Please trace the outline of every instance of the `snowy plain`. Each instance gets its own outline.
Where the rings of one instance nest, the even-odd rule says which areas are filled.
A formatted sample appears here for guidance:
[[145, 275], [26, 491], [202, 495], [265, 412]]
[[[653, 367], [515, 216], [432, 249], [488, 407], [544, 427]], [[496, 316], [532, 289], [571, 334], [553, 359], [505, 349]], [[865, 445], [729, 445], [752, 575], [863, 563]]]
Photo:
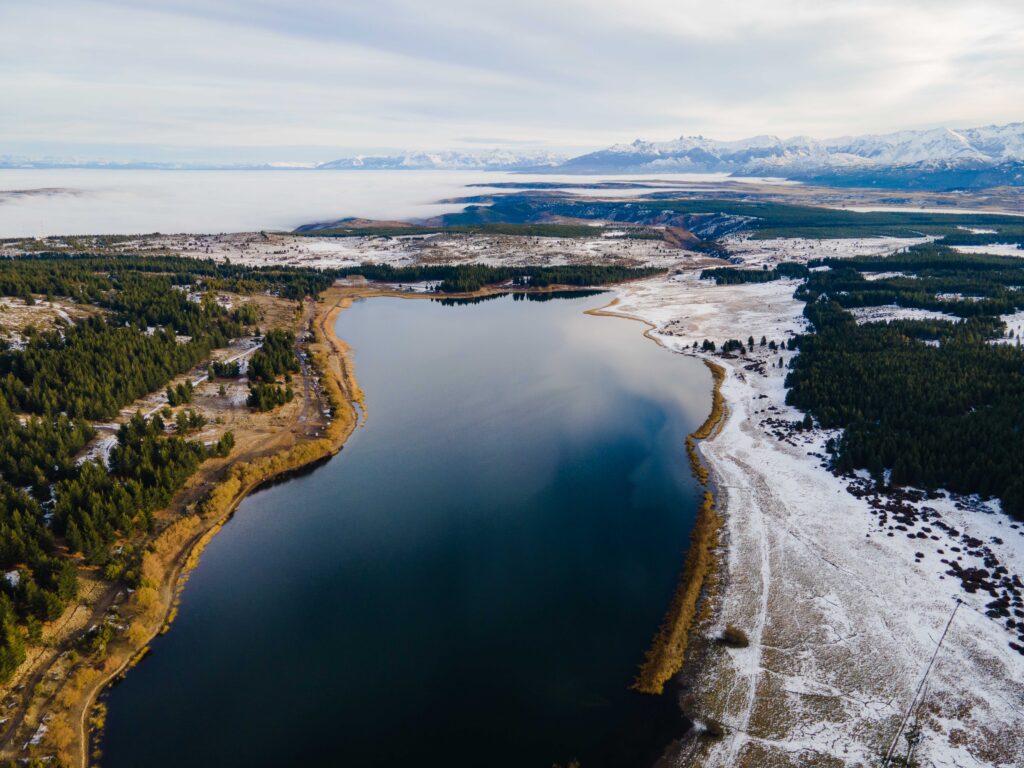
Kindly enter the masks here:
[[[1024, 657], [1009, 646], [1015, 635], [998, 619], [985, 615], [991, 594], [966, 592], [950, 568], [983, 568], [992, 557], [1015, 579], [1024, 575], [1024, 528], [1000, 511], [998, 501], [949, 496], [923, 497], [912, 489], [901, 500], [871, 493], [873, 486], [860, 478], [835, 476], [825, 465], [825, 442], [836, 433], [793, 429], [803, 415], [785, 404], [785, 371], [793, 352], [772, 352], [756, 344], [752, 352], [732, 358], [714, 357], [728, 372], [721, 390], [727, 402], [727, 419], [720, 433], [702, 444], [726, 522], [724, 584], [713, 625], [703, 629], [711, 637], [729, 623], [744, 629], [751, 641], [749, 648], [716, 650], [697, 677], [698, 713], [722, 722], [726, 736], [706, 747], [697, 764], [708, 766], [880, 766], [888, 752], [903, 758], [915, 739], [913, 756], [921, 766], [1024, 766]], [[803, 305], [792, 298], [794, 282], [719, 286], [685, 272], [622, 286], [610, 311], [654, 325], [651, 335], [669, 349], [694, 355], [693, 341], [759, 338], [780, 341], [804, 329]], [[751, 265], [842, 246], [827, 243], [773, 244], [768, 253], [755, 253], [759, 241], [746, 241]], [[904, 311], [880, 309], [871, 321], [904, 317]]]

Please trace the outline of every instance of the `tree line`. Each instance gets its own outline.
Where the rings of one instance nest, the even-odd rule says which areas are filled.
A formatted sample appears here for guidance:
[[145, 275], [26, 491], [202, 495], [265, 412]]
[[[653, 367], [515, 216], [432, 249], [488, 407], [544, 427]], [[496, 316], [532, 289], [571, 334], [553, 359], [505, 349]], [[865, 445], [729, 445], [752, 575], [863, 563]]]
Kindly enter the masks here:
[[[1024, 266], [1020, 259], [982, 254], [960, 254], [950, 248], [929, 244], [913, 247], [887, 257], [862, 257], [822, 260], [811, 265], [829, 267], [821, 271], [813, 271], [796, 293], [796, 297], [811, 303], [824, 296], [846, 308], [889, 305], [938, 311], [964, 318], [1008, 314], [1024, 307], [1024, 293], [1017, 289], [1024, 280]], [[863, 273], [896, 272], [868, 281]]]
[[615, 266], [575, 265], [536, 267], [500, 267], [476, 264], [462, 265], [423, 265], [403, 267], [394, 267], [390, 265], [365, 264], [358, 267], [348, 268], [339, 271], [340, 276], [362, 276], [369, 280], [396, 283], [437, 282], [439, 291], [447, 293], [470, 292], [491, 285], [510, 283], [517, 286], [545, 287], [555, 285], [587, 286], [592, 285], [602, 285], [645, 277], [661, 273], [665, 270], [650, 268], [635, 268]]
[[295, 352], [296, 337], [292, 331], [284, 330], [270, 330], [264, 335], [261, 348], [250, 358], [248, 369], [248, 378], [252, 381], [270, 383], [275, 382], [278, 376], [296, 373], [300, 370], [300, 364]]
[[[707, 270], [701, 276], [723, 284], [761, 282], [805, 274], [794, 296], [804, 301], [811, 331], [786, 343], [801, 352], [791, 362], [786, 381], [787, 402], [811, 414], [822, 427], [843, 429], [842, 438], [829, 444], [837, 470], [868, 469], [881, 483], [888, 469], [890, 482], [999, 497], [1007, 513], [1024, 520], [1024, 351], [1017, 345], [991, 343], [1004, 335], [1006, 326], [1000, 316], [1024, 308], [1024, 259], [986, 254], [962, 254], [936, 242], [912, 246], [888, 255], [810, 261], [802, 271], [798, 265], [758, 270], [727, 268]], [[885, 305], [928, 309], [955, 316], [949, 320], [903, 320], [857, 324], [849, 309]], [[722, 350], [743, 352], [742, 341], [728, 340]], [[715, 343], [705, 340], [702, 349], [715, 351]], [[870, 273], [887, 273], [874, 280], [865, 278]], [[1013, 227], [998, 221], [1001, 230]], [[961, 239], [954, 231], [949, 240]]]
[[765, 283], [784, 278], [806, 278], [811, 272], [806, 265], [794, 262], [782, 262], [771, 268], [764, 264], [761, 270], [743, 269], [728, 267], [714, 268], [702, 270], [700, 278], [714, 280], [717, 285], [722, 285], [756, 283]]
[[329, 287], [334, 279], [333, 273], [307, 268], [280, 266], [255, 267], [188, 257], [84, 254], [71, 254], [59, 252], [41, 252], [12, 259], [0, 259], [0, 291], [2, 295], [21, 296], [27, 293], [61, 295], [96, 304], [121, 276], [132, 275], [164, 276], [175, 285], [197, 286], [246, 294], [268, 291], [289, 299], [298, 299], [310, 295], [314, 296]]
[[1002, 326], [1001, 322], [956, 323], [933, 321], [858, 324], [839, 303], [822, 296], [807, 305], [805, 312], [815, 331], [797, 339], [799, 350], [787, 378], [787, 402], [812, 414], [824, 428], [843, 428], [842, 438], [832, 446], [838, 470], [867, 469], [880, 480], [889, 468], [892, 482], [1000, 497], [1006, 511], [1020, 520], [1024, 518], [1024, 352], [1017, 346], [988, 343]]
[[[42, 622], [54, 620], [77, 594], [76, 554], [97, 566], [115, 563], [110, 547], [154, 526], [154, 513], [165, 506], [205, 458], [228, 455], [234, 443], [230, 432], [209, 447], [183, 438], [204, 424], [200, 415], [187, 412], [175, 419], [173, 435], [160, 414], [148, 420], [137, 414], [120, 427], [107, 467], [98, 460], [74, 460], [96, 433], [86, 419], [109, 419], [140, 396], [159, 390], [259, 319], [254, 306], [246, 305], [230, 311], [216, 302], [215, 290], [263, 290], [299, 298], [329, 285], [332, 277], [310, 270], [262, 270], [188, 259], [46, 255], [0, 260], [0, 294], [33, 300], [41, 294], [99, 306], [106, 312], [74, 323], [57, 321], [53, 330], [26, 331], [24, 349], [0, 349], [0, 567], [9, 576], [0, 580], [0, 680], [7, 679], [24, 657], [25, 637], [38, 642]], [[296, 370], [293, 336], [270, 335], [266, 356], [268, 369]], [[191, 400], [191, 386], [186, 382], [168, 391], [170, 402]]]

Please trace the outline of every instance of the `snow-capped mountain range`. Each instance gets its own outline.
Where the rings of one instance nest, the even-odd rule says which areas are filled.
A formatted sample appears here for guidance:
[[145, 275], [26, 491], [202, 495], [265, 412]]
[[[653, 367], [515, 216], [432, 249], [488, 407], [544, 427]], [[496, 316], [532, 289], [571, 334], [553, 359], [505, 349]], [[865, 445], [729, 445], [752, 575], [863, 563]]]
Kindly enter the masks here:
[[557, 169], [566, 172], [727, 172], [739, 175], [768, 175], [783, 176], [907, 167], [941, 170], [953, 168], [977, 168], [1024, 162], [1024, 121], [1005, 125], [953, 130], [948, 128], [902, 131], [888, 134], [845, 137], [823, 140], [802, 136], [785, 139], [764, 135], [736, 141], [720, 141], [699, 136], [686, 136], [666, 142], [634, 141], [570, 159]]
[[404, 152], [392, 155], [358, 155], [320, 163], [273, 162], [261, 163], [240, 163], [145, 161], [115, 161], [81, 160], [73, 158], [48, 158], [38, 159], [9, 155], [0, 155], [0, 168], [34, 169], [39, 168], [149, 169], [154, 170], [439, 170], [485, 170], [504, 171], [543, 170], [557, 166], [566, 160], [566, 156], [544, 151], [520, 152], [502, 149], [491, 149], [472, 152], [448, 151], [424, 152]]
[[529, 170], [554, 168], [565, 162], [566, 157], [548, 152], [527, 152], [523, 153], [507, 150], [495, 149], [476, 152], [443, 151], [433, 152], [412, 152], [387, 156], [359, 156], [340, 159], [320, 164], [317, 168], [329, 170], [351, 169], [470, 170]]
[[727, 142], [699, 136], [685, 136], [665, 142], [636, 141], [569, 158], [549, 152], [488, 149], [473, 151], [411, 151], [385, 155], [357, 155], [319, 163], [226, 164], [177, 162], [110, 162], [67, 159], [33, 159], [0, 155], [0, 168], [97, 168], [281, 170], [464, 170], [578, 174], [722, 172], [738, 176], [770, 176], [812, 181], [829, 185], [943, 189], [992, 187], [1002, 185], [1024, 186], [1024, 121], [1005, 125], [961, 129], [939, 128], [842, 137], [822, 140], [804, 136], [783, 139], [764, 135]]
[[412, 152], [386, 156], [357, 156], [320, 164], [319, 169], [388, 169], [491, 170], [591, 174], [698, 172], [723, 172], [739, 176], [773, 176], [816, 181], [827, 184], [949, 188], [1024, 185], [1024, 121], [1007, 125], [960, 129], [939, 128], [836, 138], [823, 140], [802, 136], [784, 139], [763, 135], [735, 141], [722, 141], [699, 136], [686, 136], [666, 142], [635, 141], [567, 159], [545, 152], [518, 153], [510, 150], [491, 150], [476, 152]]

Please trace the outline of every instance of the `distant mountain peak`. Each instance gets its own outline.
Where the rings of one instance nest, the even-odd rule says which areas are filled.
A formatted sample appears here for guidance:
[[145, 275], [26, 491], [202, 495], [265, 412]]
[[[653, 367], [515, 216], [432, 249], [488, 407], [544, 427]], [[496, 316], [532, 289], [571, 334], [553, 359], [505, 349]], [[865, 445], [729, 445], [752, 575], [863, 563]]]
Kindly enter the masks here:
[[771, 176], [846, 186], [880, 186], [944, 189], [1009, 185], [1024, 186], [1024, 121], [967, 128], [942, 127], [820, 139], [803, 135], [783, 138], [768, 133], [737, 140], [717, 140], [700, 134], [687, 135], [661, 142], [640, 138], [568, 159], [550, 152], [494, 148], [474, 150], [410, 151], [384, 155], [354, 155], [315, 165], [303, 163], [270, 163], [239, 165], [187, 162], [110, 162], [47, 158], [38, 160], [0, 155], [0, 168], [207, 169], [294, 170], [312, 168], [320, 170], [457, 170], [584, 174], [723, 172], [736, 176]]
[[503, 149], [491, 149], [468, 152], [459, 151], [407, 152], [391, 155], [359, 155], [335, 160], [321, 164], [317, 167], [324, 170], [387, 169], [447, 170], [523, 170], [552, 168], [565, 161], [565, 157], [544, 151], [520, 152]]
[[782, 139], [774, 135], [764, 134], [738, 140], [714, 140], [701, 135], [685, 136], [663, 142], [653, 142], [638, 138], [629, 144], [616, 144], [606, 149], [576, 157], [559, 166], [560, 171], [590, 173], [645, 172], [727, 172], [739, 175], [787, 175], [852, 169], [889, 169], [915, 166], [982, 167], [1024, 162], [1024, 122], [962, 129], [945, 127], [843, 137], [821, 140], [805, 136]]

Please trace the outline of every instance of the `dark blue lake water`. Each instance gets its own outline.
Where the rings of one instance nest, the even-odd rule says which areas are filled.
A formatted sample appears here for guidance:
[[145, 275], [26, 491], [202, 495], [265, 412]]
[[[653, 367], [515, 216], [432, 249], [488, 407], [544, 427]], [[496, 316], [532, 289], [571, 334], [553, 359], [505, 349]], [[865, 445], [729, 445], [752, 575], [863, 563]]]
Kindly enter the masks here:
[[180, 612], [169, 633], [156, 639], [150, 656], [109, 692], [103, 763], [106, 768], [184, 766], [549, 766], [579, 757], [584, 767], [649, 764], [685, 725], [671, 697], [651, 698], [627, 690], [644, 652], [668, 606], [685, 553], [698, 495], [685, 457], [684, 436], [703, 420], [710, 406], [710, 375], [698, 361], [666, 352], [641, 336], [641, 324], [582, 313], [607, 302], [606, 295], [538, 302], [505, 297], [469, 305], [377, 298], [359, 302], [339, 317], [337, 331], [354, 349], [355, 371], [366, 396], [368, 418], [340, 454], [310, 473], [262, 490], [248, 498], [207, 549], [185, 590]]

